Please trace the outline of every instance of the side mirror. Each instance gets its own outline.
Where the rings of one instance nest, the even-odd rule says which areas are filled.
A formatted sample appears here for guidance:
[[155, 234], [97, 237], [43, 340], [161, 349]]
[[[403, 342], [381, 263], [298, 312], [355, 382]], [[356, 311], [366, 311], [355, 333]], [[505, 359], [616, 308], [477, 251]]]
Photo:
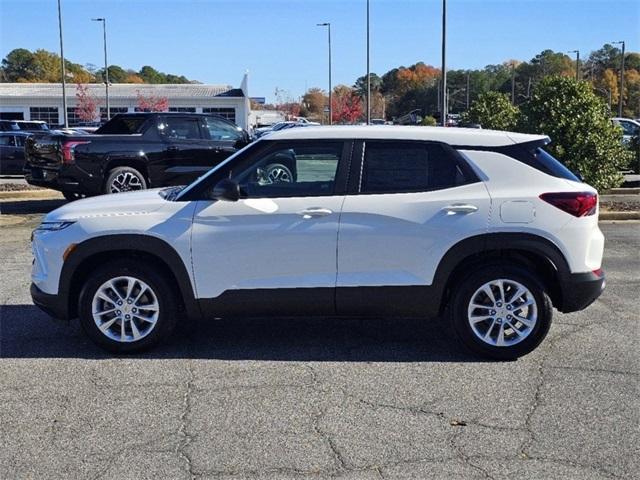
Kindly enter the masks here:
[[240, 188], [238, 184], [232, 180], [228, 179], [223, 179], [214, 186], [209, 195], [210, 199], [222, 200], [226, 201], [230, 201], [234, 202], [240, 200]]

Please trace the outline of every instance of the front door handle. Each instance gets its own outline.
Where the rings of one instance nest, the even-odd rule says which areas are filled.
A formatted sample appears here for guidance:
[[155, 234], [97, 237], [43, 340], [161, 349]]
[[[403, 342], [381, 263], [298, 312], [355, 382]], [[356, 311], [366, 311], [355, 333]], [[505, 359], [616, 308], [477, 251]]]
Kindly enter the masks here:
[[478, 207], [474, 205], [470, 204], [453, 204], [451, 205], [445, 206], [442, 210], [448, 213], [472, 213], [477, 211]]
[[178, 151], [179, 149], [179, 147], [175, 146], [169, 146], [168, 148], [167, 146], [167, 151]]
[[329, 215], [333, 213], [333, 211], [329, 209], [325, 208], [316, 207], [312, 207], [304, 210], [299, 214], [305, 219], [310, 219], [316, 217], [321, 217]]

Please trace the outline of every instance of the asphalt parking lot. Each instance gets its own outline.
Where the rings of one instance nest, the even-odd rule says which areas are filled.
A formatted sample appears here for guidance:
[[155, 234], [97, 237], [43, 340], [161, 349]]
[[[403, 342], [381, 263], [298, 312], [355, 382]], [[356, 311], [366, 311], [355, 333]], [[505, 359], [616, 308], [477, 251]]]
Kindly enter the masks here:
[[3, 263], [0, 290], [0, 477], [8, 479], [39, 478], [145, 479], [166, 478], [341, 478], [345, 479], [444, 478], [549, 479], [638, 478], [640, 434], [639, 366], [640, 222], [601, 224], [607, 239], [604, 264], [608, 286], [602, 297], [586, 311], [567, 315], [557, 314], [549, 336], [538, 350], [515, 363], [481, 362], [459, 349], [444, 321], [372, 320], [224, 320], [181, 325], [171, 343], [145, 355], [117, 358], [99, 351], [80, 333], [78, 324], [53, 321], [31, 304], [28, 291], [31, 256], [28, 236], [43, 214], [61, 201], [0, 202], [0, 257]]

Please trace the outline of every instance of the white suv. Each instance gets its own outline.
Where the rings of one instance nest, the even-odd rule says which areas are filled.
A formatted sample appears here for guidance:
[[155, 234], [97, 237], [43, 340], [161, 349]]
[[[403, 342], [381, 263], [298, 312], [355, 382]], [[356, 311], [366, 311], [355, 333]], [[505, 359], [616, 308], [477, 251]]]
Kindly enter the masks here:
[[[542, 149], [548, 137], [485, 130], [387, 126], [363, 127], [314, 127], [287, 130], [254, 142], [188, 186], [88, 198], [68, 204], [48, 214], [33, 234], [33, 302], [54, 316], [65, 319], [78, 317], [86, 333], [99, 345], [116, 352], [130, 352], [149, 347], [170, 336], [176, 322], [189, 317], [284, 316], [449, 316], [461, 341], [478, 353], [495, 358], [516, 358], [533, 350], [549, 331], [553, 306], [564, 313], [579, 310], [594, 302], [605, 286], [601, 267], [604, 239], [598, 227], [597, 192], [580, 180]], [[275, 165], [284, 171], [275, 181], [264, 172]]]

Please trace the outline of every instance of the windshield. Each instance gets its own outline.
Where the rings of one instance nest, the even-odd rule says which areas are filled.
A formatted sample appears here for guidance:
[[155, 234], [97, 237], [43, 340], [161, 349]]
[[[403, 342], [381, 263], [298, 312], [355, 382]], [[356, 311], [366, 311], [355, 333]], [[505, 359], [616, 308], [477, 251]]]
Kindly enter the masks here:
[[115, 117], [95, 131], [96, 134], [131, 134], [142, 133], [141, 130], [148, 117], [147, 115], [116, 115]]
[[179, 194], [174, 200], [178, 201], [185, 196], [191, 191], [197, 189], [200, 184], [207, 181], [211, 175], [213, 175], [222, 168], [239, 156], [257, 147], [256, 146], [261, 144], [262, 140], [258, 140], [247, 145], [230, 156], [222, 162], [201, 176], [181, 190]]

